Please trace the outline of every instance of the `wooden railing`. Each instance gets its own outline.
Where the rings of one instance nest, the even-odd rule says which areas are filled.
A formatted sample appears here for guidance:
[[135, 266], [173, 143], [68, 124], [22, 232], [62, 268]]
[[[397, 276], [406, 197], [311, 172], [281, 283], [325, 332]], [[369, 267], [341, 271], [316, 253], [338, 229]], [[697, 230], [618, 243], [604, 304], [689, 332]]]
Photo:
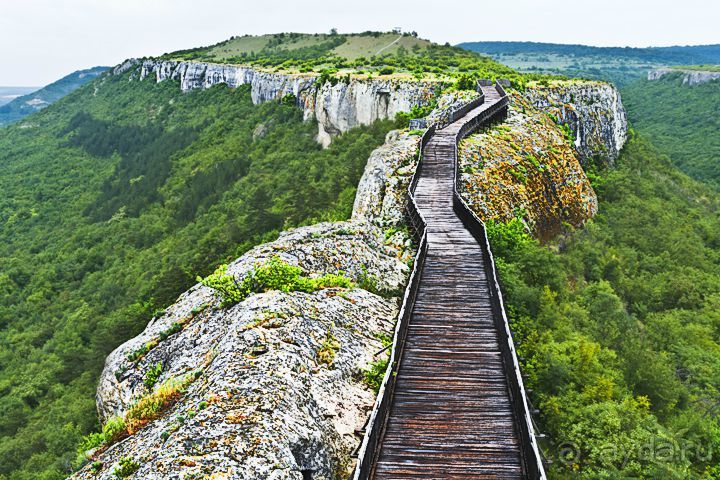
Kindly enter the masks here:
[[[491, 302], [498, 332], [501, 338], [501, 346], [510, 392], [511, 400], [516, 416], [524, 454], [523, 465], [526, 478], [546, 480], [545, 473], [535, 435], [530, 412], [498, 281], [493, 257], [483, 222], [474, 213], [458, 193], [458, 143], [466, 136], [506, 114], [509, 102], [506, 91], [497, 83], [495, 87], [501, 96], [500, 100], [465, 123], [455, 137], [456, 161], [454, 167], [453, 209], [479, 243], [483, 251], [491, 295]], [[363, 440], [358, 450], [358, 463], [351, 478], [355, 480], [365, 480], [370, 478], [374, 463], [379, 453], [379, 445], [392, 402], [397, 372], [419, 286], [420, 276], [427, 254], [427, 225], [415, 202], [414, 195], [422, 168], [423, 149], [435, 133], [438, 126], [432, 125], [424, 134], [421, 141], [417, 166], [408, 188], [406, 210], [414, 235], [419, 245], [397, 322], [387, 370], [384, 377], [372, 412], [366, 426]]]
[[365, 435], [358, 451], [358, 463], [352, 478], [356, 480], [369, 479], [379, 448], [379, 444], [392, 402], [397, 372], [419, 286], [420, 276], [426, 257], [428, 247], [427, 240], [427, 225], [415, 202], [414, 195], [422, 167], [423, 150], [436, 131], [436, 126], [432, 125], [423, 135], [421, 140], [416, 170], [411, 179], [407, 193], [406, 210], [418, 247], [409, 281], [405, 291], [402, 305], [395, 328], [393, 342], [387, 369], [379, 390], [375, 404], [365, 428]]
[[449, 112], [447, 120], [441, 123], [437, 128], [442, 129], [458, 120], [466, 115], [471, 111], [483, 104], [485, 100], [484, 94], [480, 90], [480, 96], [467, 103], [456, 109]]
[[458, 167], [459, 159], [458, 145], [461, 140], [471, 133], [506, 115], [509, 102], [506, 92], [501, 85], [496, 84], [495, 88], [501, 96], [501, 100], [464, 125], [457, 134], [455, 144], [456, 148], [455, 177], [453, 196], [453, 207], [455, 212], [480, 245], [483, 251], [485, 269], [489, 283], [492, 309], [497, 329], [509, 387], [510, 400], [513, 407], [522, 446], [525, 477], [529, 479], [546, 479], [541, 453], [535, 434], [529, 402], [525, 390], [499, 283], [493, 255], [484, 224], [459, 194], [459, 184], [460, 180]]

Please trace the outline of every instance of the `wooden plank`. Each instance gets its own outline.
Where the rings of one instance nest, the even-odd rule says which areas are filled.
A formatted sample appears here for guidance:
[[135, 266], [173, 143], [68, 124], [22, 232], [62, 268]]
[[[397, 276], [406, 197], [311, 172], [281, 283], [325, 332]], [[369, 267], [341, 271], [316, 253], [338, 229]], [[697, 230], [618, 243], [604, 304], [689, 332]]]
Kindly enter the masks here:
[[489, 287], [481, 248], [453, 211], [453, 194], [455, 153], [455, 136], [465, 122], [489, 108], [501, 98], [494, 88], [485, 90], [486, 102], [453, 124], [436, 132], [424, 148], [422, 165], [414, 199], [427, 223], [428, 250], [398, 372], [388, 420], [381, 442], [380, 453], [372, 473], [375, 479], [457, 479], [488, 478], [516, 479], [522, 477], [521, 447], [513, 411], [489, 293]]

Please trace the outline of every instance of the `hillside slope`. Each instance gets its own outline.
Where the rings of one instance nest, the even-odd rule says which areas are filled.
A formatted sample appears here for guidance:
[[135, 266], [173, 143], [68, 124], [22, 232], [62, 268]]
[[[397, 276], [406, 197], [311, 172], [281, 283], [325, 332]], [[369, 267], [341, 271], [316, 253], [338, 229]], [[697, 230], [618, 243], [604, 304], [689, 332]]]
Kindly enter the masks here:
[[690, 85], [685, 81], [683, 72], [679, 71], [662, 76], [656, 80], [643, 80], [627, 86], [624, 91], [628, 115], [637, 130], [641, 132], [669, 157], [675, 165], [694, 178], [710, 183], [716, 187], [720, 186], [720, 171], [717, 166], [720, 161], [720, 137], [716, 134], [720, 129], [720, 81], [716, 80], [696, 85]]
[[718, 316], [720, 223], [717, 194], [681, 173], [661, 153], [639, 137], [633, 135], [618, 160], [616, 169], [597, 172], [593, 177], [599, 200], [598, 216], [586, 226], [543, 247], [524, 233], [516, 221], [490, 224], [490, 238], [498, 260], [503, 290], [528, 387], [533, 390], [533, 403], [540, 411], [539, 428], [549, 436], [542, 446], [551, 459], [550, 478], [596, 479], [601, 478], [718, 479], [717, 446], [720, 421], [717, 412], [717, 394], [720, 384], [717, 367], [720, 362], [720, 320]]
[[502, 42], [484, 41], [460, 43], [458, 46], [493, 58], [522, 72], [539, 72], [577, 77], [611, 81], [622, 87], [634, 81], [645, 77], [647, 71], [660, 66], [673, 65], [692, 65], [697, 63], [720, 64], [720, 45], [681, 46], [640, 48], [620, 47], [599, 47], [583, 45], [559, 44], [531, 42]]
[[128, 75], [105, 76], [82, 88], [43, 111], [0, 132], [0, 277], [0, 478], [60, 478], [69, 473], [76, 446], [83, 434], [97, 428], [93, 392], [106, 355], [118, 344], [140, 332], [156, 310], [171, 303], [177, 295], [224, 260], [234, 258], [257, 243], [274, 238], [281, 229], [319, 219], [340, 219], [349, 217], [356, 186], [370, 151], [382, 142], [392, 121], [349, 131], [325, 151], [315, 140], [316, 127], [303, 119], [301, 110], [275, 101], [255, 106], [248, 87], [231, 90], [224, 85], [183, 94], [176, 82], [128, 82]]
[[0, 106], [0, 126], [6, 125], [17, 121], [48, 106], [53, 103], [101, 75], [109, 67], [95, 67], [90, 69], [76, 71], [64, 77], [57, 81], [38, 90], [16, 98], [4, 105]]

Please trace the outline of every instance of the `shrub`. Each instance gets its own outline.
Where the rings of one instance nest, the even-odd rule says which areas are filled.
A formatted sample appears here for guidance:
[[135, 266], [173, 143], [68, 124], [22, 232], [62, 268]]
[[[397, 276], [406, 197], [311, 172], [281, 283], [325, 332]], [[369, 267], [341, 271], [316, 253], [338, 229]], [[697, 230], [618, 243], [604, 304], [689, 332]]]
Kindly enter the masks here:
[[118, 466], [114, 469], [113, 474], [116, 478], [121, 479], [128, 477], [133, 474], [138, 470], [140, 466], [137, 462], [132, 459], [128, 457], [124, 457], [119, 460]]
[[260, 293], [273, 290], [277, 290], [285, 292], [298, 291], [309, 293], [322, 289], [337, 287], [350, 288], [354, 286], [351, 280], [341, 274], [326, 274], [318, 278], [310, 278], [302, 275], [303, 271], [300, 267], [291, 265], [276, 256], [258, 266], [245, 277], [242, 282], [237, 282], [232, 275], [227, 274], [227, 265], [222, 265], [211, 275], [199, 281], [204, 285], [212, 288], [219, 292], [222, 298], [222, 306], [228, 306], [233, 305], [243, 300], [252, 293]]
[[143, 382], [145, 387], [148, 391], [152, 391], [152, 390], [156, 383], [163, 370], [163, 366], [161, 362], [158, 362], [147, 371]]
[[286, 105], [293, 106], [297, 104], [297, 99], [296, 95], [295, 95], [291, 93], [284, 95], [280, 100], [282, 104]]
[[378, 393], [388, 366], [388, 358], [384, 358], [370, 363], [370, 368], [363, 372], [364, 376], [363, 377], [364, 383], [373, 390], [376, 394]]
[[160, 415], [171, 407], [185, 392], [190, 383], [195, 379], [195, 375], [191, 374], [179, 379], [175, 378], [167, 380], [154, 392], [141, 398], [137, 403], [128, 410], [125, 419], [128, 433], [133, 434], [151, 421], [157, 419]]
[[392, 75], [395, 71], [395, 69], [391, 67], [384, 67], [379, 70], [379, 74], [382, 75]]
[[102, 431], [103, 443], [107, 444], [111, 444], [125, 437], [127, 433], [126, 423], [124, 419], [120, 417], [111, 417], [106, 423]]
[[476, 90], [477, 82], [476, 75], [466, 74], [461, 74], [455, 82], [454, 87], [458, 90]]
[[222, 265], [216, 269], [214, 273], [204, 278], [197, 277], [197, 280], [202, 284], [213, 289], [220, 294], [222, 300], [221, 302], [222, 306], [228, 306], [233, 305], [243, 300], [248, 295], [242, 291], [241, 286], [232, 275], [227, 274], [227, 265]]

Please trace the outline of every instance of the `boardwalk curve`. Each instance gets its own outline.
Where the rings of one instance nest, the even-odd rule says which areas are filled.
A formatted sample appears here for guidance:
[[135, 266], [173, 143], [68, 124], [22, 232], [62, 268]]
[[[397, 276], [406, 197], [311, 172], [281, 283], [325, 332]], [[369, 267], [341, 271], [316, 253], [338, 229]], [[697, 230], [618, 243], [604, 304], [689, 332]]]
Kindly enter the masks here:
[[420, 246], [397, 326], [390, 363], [361, 447], [354, 479], [545, 479], [544, 472], [490, 250], [483, 225], [457, 193], [457, 143], [464, 136], [506, 115], [508, 98], [501, 86], [482, 87], [483, 97], [455, 116], [450, 124], [441, 129], [431, 127], [423, 138], [418, 169], [411, 184], [408, 212], [418, 237]]

